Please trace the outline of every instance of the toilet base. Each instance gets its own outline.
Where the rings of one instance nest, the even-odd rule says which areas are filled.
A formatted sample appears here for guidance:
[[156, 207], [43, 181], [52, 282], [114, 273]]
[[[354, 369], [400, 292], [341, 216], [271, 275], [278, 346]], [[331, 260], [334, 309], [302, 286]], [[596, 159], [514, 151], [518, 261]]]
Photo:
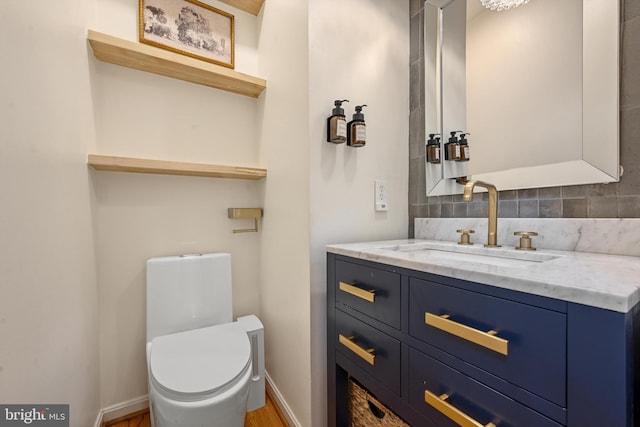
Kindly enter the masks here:
[[179, 401], [170, 399], [163, 395], [156, 387], [151, 380], [149, 383], [149, 393], [150, 415], [152, 427], [243, 427], [246, 413], [250, 382], [251, 368], [249, 367], [239, 381], [232, 387], [224, 391], [220, 394], [207, 399], [196, 401]]

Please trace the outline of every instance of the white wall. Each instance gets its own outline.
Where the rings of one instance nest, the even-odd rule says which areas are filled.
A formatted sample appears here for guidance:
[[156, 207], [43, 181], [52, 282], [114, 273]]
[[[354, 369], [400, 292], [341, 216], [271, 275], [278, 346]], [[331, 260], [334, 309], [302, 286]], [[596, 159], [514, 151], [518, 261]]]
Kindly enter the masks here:
[[[235, 221], [227, 218], [227, 207], [262, 207], [263, 182], [253, 181], [98, 172], [92, 171], [91, 176], [97, 199], [99, 297], [100, 303], [101, 384], [103, 408], [147, 394], [145, 343], [146, 320], [145, 263], [149, 257], [204, 252], [228, 252], [232, 254], [234, 316], [259, 312], [259, 297], [260, 233], [233, 234], [232, 229], [253, 226], [251, 221]], [[255, 99], [97, 61], [91, 57], [90, 67], [96, 127], [95, 153], [233, 165], [258, 166], [259, 145], [257, 115], [260, 102]], [[96, 0], [93, 29], [133, 41], [137, 40], [137, 0]], [[258, 18], [219, 2], [210, 1], [214, 6], [232, 13], [236, 20], [236, 71], [256, 74]]]
[[87, 145], [93, 140], [93, 122], [86, 50], [86, 23], [91, 15], [91, 2], [64, 0], [52, 2], [27, 2], [19, 0], [0, 1], [0, 16], [4, 17], [0, 32], [0, 50], [3, 55], [0, 88], [0, 402], [28, 404], [70, 403], [71, 427], [92, 426], [100, 407], [99, 392], [98, 307], [96, 274], [95, 201], [86, 164]]
[[255, 182], [218, 180], [201, 178], [101, 173], [92, 174], [98, 203], [99, 229], [99, 257], [101, 364], [102, 407], [138, 397], [147, 393], [146, 362], [144, 350], [146, 317], [145, 261], [152, 256], [164, 256], [184, 253], [229, 252], [232, 256], [234, 316], [258, 312], [258, 294], [257, 289], [259, 257], [258, 237], [255, 233], [233, 235], [232, 228], [243, 228], [252, 224], [227, 219], [226, 207], [259, 205], [258, 186]]
[[[309, 11], [309, 72], [310, 102], [309, 147], [311, 262], [311, 345], [312, 417], [314, 426], [326, 426], [326, 264], [325, 245], [331, 243], [406, 238], [408, 228], [408, 204], [409, 42], [409, 0], [311, 0]], [[349, 103], [344, 104], [347, 117], [350, 121], [356, 105], [367, 104], [364, 110], [367, 127], [367, 144], [360, 149], [326, 143], [326, 118], [331, 112], [334, 99], [350, 99]], [[374, 179], [387, 180], [389, 212], [374, 212]]]
[[259, 52], [259, 74], [267, 80], [267, 89], [261, 100], [261, 133], [260, 162], [268, 166], [268, 176], [265, 183], [264, 196], [265, 213], [261, 247], [260, 292], [260, 316], [265, 325], [266, 369], [301, 425], [311, 426], [311, 410], [309, 283], [309, 182], [308, 45], [307, 2], [298, 0], [268, 0], [264, 5], [261, 17]]

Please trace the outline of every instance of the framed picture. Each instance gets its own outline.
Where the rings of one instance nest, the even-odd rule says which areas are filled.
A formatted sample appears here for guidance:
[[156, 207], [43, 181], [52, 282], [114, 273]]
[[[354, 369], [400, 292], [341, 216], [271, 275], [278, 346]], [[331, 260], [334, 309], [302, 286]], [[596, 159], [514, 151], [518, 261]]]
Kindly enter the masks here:
[[140, 42], [234, 69], [234, 16], [196, 0], [139, 0], [139, 38]]

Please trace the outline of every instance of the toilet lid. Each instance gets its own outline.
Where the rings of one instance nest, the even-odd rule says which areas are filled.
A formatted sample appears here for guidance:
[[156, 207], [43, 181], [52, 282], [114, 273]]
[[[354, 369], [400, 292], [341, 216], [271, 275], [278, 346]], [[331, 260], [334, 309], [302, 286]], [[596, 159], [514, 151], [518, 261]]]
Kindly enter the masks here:
[[236, 322], [227, 324], [208, 327], [157, 337], [152, 340], [150, 360], [150, 370], [156, 381], [163, 387], [173, 392], [184, 394], [202, 394], [214, 392], [232, 382], [244, 372], [249, 363], [251, 350], [248, 335], [244, 329]]

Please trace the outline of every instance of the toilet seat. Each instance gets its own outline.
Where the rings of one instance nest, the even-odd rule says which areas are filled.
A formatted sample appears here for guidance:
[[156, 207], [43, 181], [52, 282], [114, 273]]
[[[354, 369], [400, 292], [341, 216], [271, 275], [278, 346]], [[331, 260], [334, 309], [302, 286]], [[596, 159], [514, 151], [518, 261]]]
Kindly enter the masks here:
[[236, 322], [214, 326], [156, 337], [151, 341], [150, 368], [151, 377], [161, 390], [175, 398], [182, 400], [196, 400], [208, 398], [233, 386], [250, 367], [251, 346], [246, 331]]

